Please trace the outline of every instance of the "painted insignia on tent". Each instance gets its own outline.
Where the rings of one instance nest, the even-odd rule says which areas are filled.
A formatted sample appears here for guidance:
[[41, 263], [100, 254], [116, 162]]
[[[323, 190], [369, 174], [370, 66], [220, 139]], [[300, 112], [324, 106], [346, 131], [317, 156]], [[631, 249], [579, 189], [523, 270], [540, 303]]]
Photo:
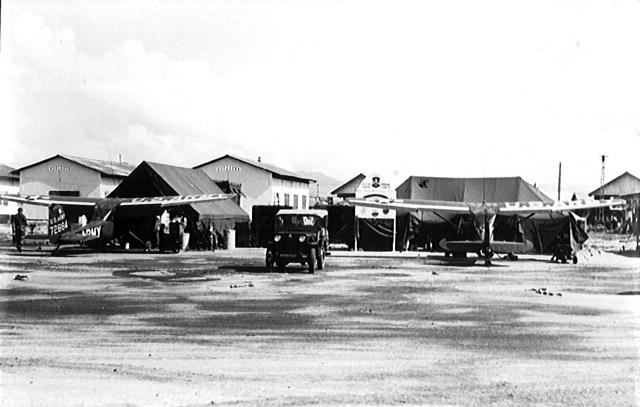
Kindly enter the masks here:
[[429, 180], [427, 179], [423, 179], [418, 182], [418, 186], [422, 188], [427, 189], [429, 185]]

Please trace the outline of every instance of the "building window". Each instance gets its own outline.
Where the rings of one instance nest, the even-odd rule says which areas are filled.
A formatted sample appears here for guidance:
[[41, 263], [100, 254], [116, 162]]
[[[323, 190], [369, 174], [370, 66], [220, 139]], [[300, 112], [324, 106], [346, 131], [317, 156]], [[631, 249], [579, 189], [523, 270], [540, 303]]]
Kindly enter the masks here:
[[284, 196], [284, 204], [285, 206], [289, 206], [289, 194], [285, 193]]
[[301, 209], [307, 209], [307, 199], [306, 195], [303, 195], [301, 196], [302, 200], [302, 205]]
[[298, 204], [299, 203], [298, 200], [299, 199], [298, 195], [294, 194], [293, 197], [293, 208], [298, 209], [299, 209]]

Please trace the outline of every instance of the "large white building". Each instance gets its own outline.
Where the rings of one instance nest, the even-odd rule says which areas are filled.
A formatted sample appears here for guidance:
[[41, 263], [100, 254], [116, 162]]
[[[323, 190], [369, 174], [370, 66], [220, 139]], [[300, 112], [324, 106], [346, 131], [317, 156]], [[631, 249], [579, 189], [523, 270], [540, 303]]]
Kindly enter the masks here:
[[[0, 195], [5, 194], [15, 194], [19, 193], [19, 177], [13, 174], [14, 168], [1, 164], [0, 165]], [[6, 224], [10, 222], [10, 216], [17, 212], [18, 204], [14, 202], [10, 202], [5, 200], [0, 199], [0, 224]]]
[[[19, 190], [21, 194], [37, 195], [92, 197], [105, 197], [133, 170], [134, 166], [123, 162], [112, 162], [80, 157], [64, 155], [56, 155], [41, 161], [25, 166], [13, 171], [12, 174], [19, 176]], [[45, 218], [47, 214], [47, 208], [31, 206], [28, 210], [27, 216], [31, 218]]]
[[299, 176], [289, 171], [270, 164], [230, 155], [226, 155], [193, 167], [202, 169], [212, 179], [218, 181], [227, 181], [242, 184], [242, 191], [246, 197], [241, 200], [240, 205], [247, 213], [251, 214], [253, 205], [283, 205], [298, 209], [309, 209], [309, 186], [311, 179]]

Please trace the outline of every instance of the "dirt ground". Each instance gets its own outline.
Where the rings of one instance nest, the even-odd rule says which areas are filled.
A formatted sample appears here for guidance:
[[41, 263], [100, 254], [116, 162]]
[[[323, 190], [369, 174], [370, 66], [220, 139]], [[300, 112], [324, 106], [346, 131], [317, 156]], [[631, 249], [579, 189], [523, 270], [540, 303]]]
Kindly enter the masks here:
[[327, 259], [327, 269], [312, 275], [297, 265], [280, 272], [265, 273], [262, 249], [182, 253], [178, 255], [72, 252], [57, 258], [32, 248], [21, 255], [8, 246], [0, 247], [0, 406], [125, 406], [296, 405], [579, 406], [640, 406], [640, 258], [602, 252], [596, 248], [582, 253], [578, 265], [549, 263], [547, 256], [523, 256], [518, 262], [497, 261], [491, 269], [470, 261], [447, 263], [441, 256], [411, 253], [379, 256], [337, 252]]

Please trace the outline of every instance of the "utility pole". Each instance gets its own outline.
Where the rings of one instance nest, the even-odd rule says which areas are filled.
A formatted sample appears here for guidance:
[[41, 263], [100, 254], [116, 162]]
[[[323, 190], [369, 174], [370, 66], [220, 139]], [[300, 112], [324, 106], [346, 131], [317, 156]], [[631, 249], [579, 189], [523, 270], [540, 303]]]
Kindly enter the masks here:
[[559, 165], [558, 176], [558, 194], [557, 201], [560, 201], [561, 199], [561, 180], [562, 168], [562, 164], [560, 161]]
[[[601, 172], [600, 193], [600, 199], [604, 199], [604, 194], [605, 172], [605, 163], [606, 155], [601, 155]], [[600, 222], [604, 223], [604, 208], [600, 208]]]

